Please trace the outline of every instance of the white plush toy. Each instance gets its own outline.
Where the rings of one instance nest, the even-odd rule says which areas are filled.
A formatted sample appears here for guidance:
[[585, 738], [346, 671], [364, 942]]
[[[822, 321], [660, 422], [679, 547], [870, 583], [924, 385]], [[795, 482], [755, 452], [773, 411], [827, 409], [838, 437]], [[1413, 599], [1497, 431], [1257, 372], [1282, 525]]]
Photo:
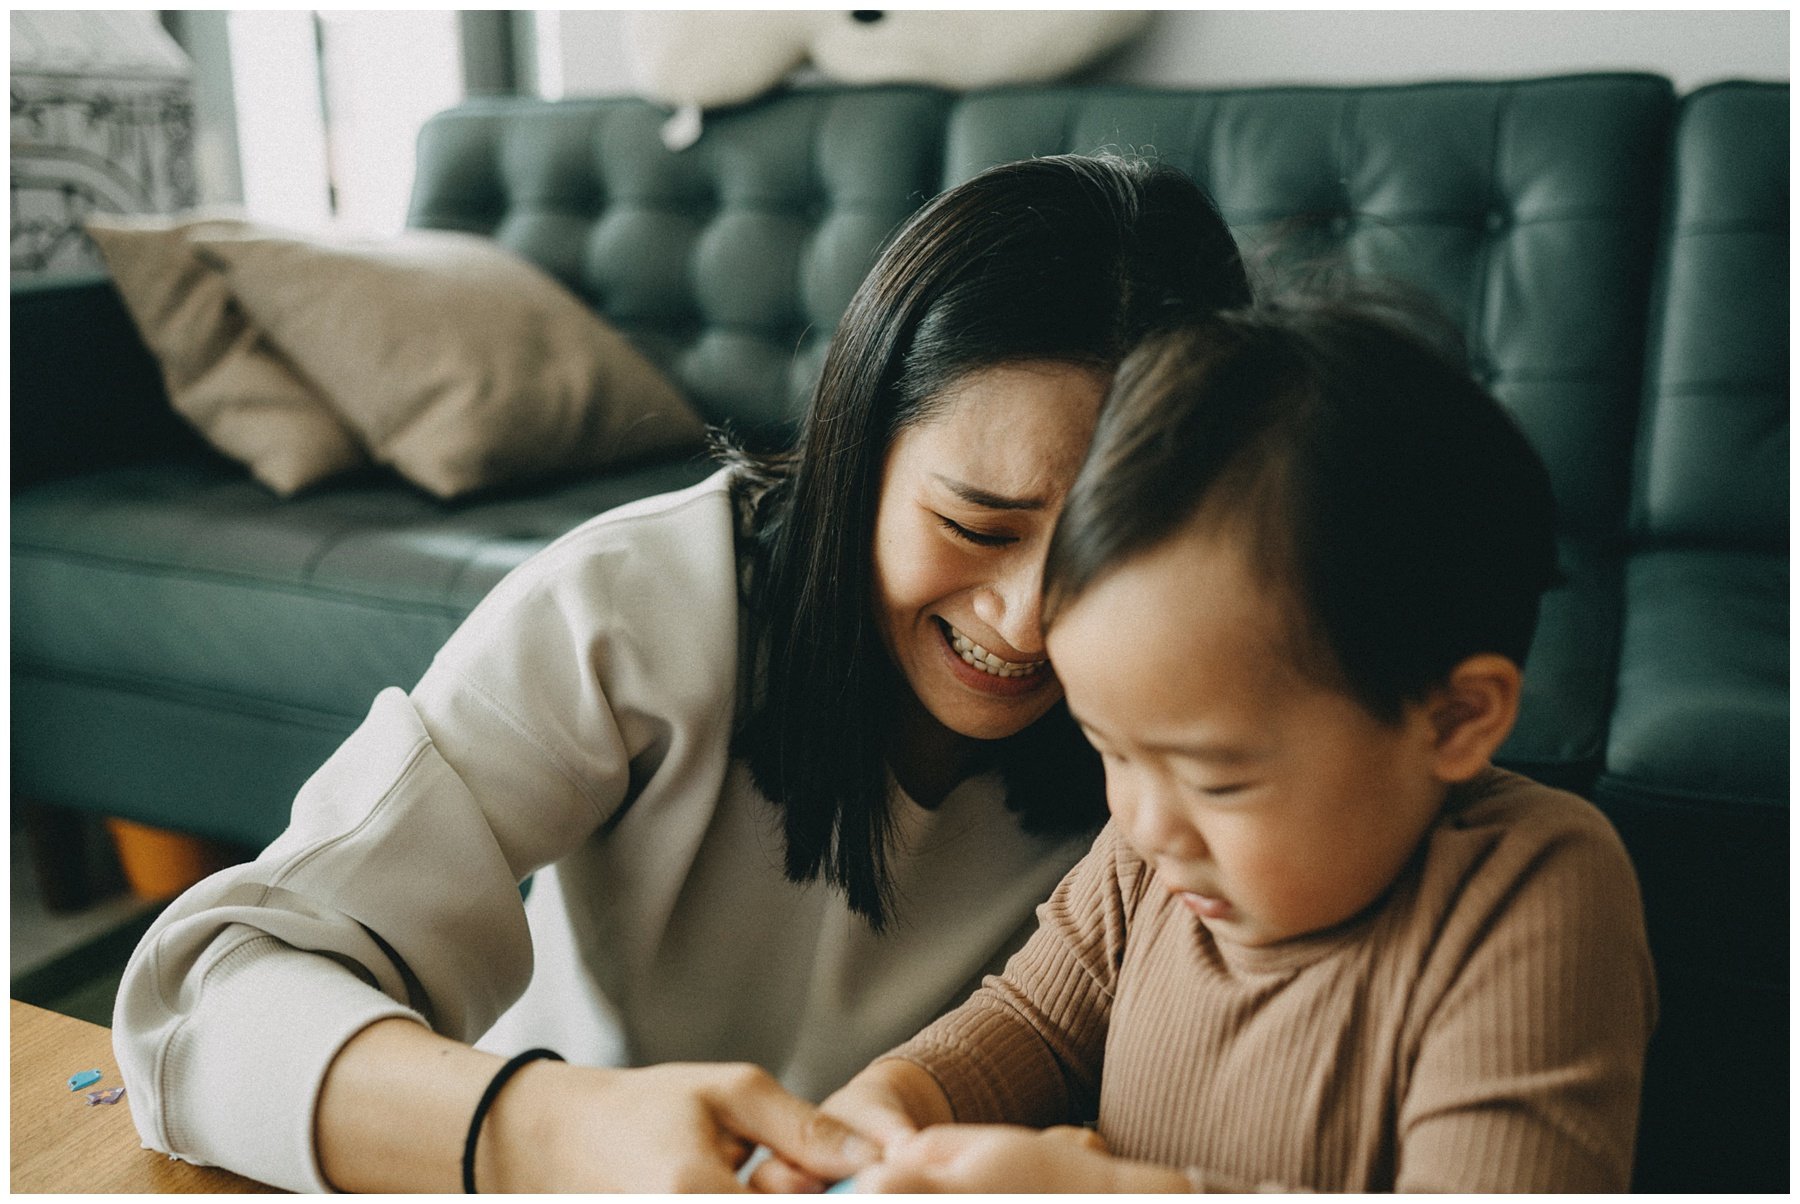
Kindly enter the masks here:
[[1151, 15], [1143, 11], [1042, 11], [809, 10], [803, 11], [640, 11], [627, 14], [626, 37], [640, 94], [678, 110], [663, 135], [677, 149], [700, 136], [700, 110], [744, 102], [771, 88], [808, 63], [830, 80], [860, 84], [914, 82], [961, 90], [1011, 83], [1043, 82], [1061, 77], [1113, 50], [1142, 29]]

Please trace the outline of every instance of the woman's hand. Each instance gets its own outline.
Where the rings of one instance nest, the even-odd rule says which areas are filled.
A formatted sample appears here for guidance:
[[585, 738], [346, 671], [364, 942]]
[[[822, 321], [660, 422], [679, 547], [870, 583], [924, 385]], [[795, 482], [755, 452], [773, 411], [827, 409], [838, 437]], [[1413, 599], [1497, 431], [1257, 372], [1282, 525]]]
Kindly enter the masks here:
[[[943, 1124], [954, 1119], [950, 1104], [934, 1078], [916, 1064], [900, 1059], [882, 1059], [872, 1064], [822, 1103], [820, 1111], [839, 1120], [878, 1147], [886, 1149], [910, 1137], [928, 1125]], [[762, 1192], [818, 1192], [842, 1175], [827, 1177], [811, 1173], [776, 1154], [758, 1166], [751, 1176], [751, 1185]]]
[[732, 1192], [745, 1190], [736, 1173], [757, 1145], [766, 1145], [795, 1170], [825, 1183], [856, 1173], [879, 1157], [879, 1149], [838, 1121], [785, 1091], [768, 1072], [751, 1065], [682, 1063], [627, 1070], [586, 1068], [543, 1062], [522, 1069], [498, 1096], [478, 1146], [477, 1185], [516, 1191]]
[[951, 1125], [934, 1127], [887, 1148], [885, 1161], [857, 1176], [858, 1192], [1128, 1192], [1187, 1191], [1187, 1179], [1174, 1170], [1113, 1157], [1097, 1133], [1064, 1125], [1042, 1131], [1003, 1125]]

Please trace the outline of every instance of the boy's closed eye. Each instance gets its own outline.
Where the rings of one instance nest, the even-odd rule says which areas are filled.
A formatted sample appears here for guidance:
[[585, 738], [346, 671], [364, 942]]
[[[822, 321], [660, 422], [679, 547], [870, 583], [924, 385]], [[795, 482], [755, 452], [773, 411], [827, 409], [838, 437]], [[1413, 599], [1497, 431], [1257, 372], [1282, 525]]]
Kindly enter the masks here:
[[1189, 781], [1183, 783], [1191, 793], [1210, 799], [1230, 799], [1243, 796], [1253, 789], [1255, 783], [1248, 781], [1237, 781], [1221, 784], [1199, 783]]

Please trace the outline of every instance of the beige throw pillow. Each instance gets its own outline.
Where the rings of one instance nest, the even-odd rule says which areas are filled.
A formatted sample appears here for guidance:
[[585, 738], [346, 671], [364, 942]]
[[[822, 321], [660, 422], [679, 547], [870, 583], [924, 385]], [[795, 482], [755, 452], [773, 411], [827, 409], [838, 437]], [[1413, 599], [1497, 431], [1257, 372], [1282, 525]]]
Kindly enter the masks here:
[[411, 231], [383, 242], [335, 243], [255, 233], [216, 231], [194, 237], [200, 252], [224, 271], [231, 289], [250, 317], [324, 395], [373, 456], [439, 497], [556, 472], [590, 469], [699, 444], [704, 424], [656, 367], [552, 277], [488, 239], [453, 232]]
[[254, 228], [240, 220], [212, 216], [182, 220], [93, 216], [85, 227], [99, 248], [130, 315], [159, 364], [172, 406], [221, 452], [245, 464], [260, 481], [283, 497], [328, 476], [368, 463], [354, 437], [319, 391], [289, 365], [242, 313], [219, 270], [201, 259], [188, 239], [195, 233], [244, 232]]

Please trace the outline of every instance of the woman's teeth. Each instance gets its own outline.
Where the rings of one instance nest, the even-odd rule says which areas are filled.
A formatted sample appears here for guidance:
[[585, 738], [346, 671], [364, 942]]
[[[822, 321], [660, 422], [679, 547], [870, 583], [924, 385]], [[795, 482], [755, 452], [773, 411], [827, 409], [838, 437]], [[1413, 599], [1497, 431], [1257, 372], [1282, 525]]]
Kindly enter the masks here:
[[992, 675], [1003, 678], [1012, 678], [1026, 676], [1038, 671], [1047, 661], [1043, 660], [1021, 663], [1011, 662], [1001, 659], [967, 637], [953, 626], [949, 626], [951, 645], [965, 662]]

